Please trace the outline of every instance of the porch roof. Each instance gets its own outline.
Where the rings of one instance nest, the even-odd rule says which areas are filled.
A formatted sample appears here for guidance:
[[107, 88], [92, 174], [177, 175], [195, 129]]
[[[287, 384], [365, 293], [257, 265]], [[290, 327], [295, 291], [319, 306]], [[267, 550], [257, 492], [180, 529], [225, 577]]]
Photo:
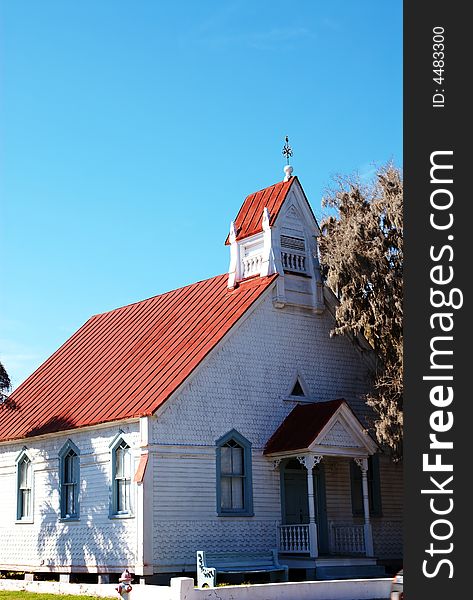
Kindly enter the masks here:
[[377, 451], [377, 446], [344, 399], [338, 399], [331, 401], [297, 405], [281, 424], [268, 441], [264, 450], [264, 455], [274, 455], [289, 454], [300, 451], [317, 451], [330, 454], [339, 454], [338, 449], [343, 448], [344, 452], [351, 450], [348, 454], [372, 454]]

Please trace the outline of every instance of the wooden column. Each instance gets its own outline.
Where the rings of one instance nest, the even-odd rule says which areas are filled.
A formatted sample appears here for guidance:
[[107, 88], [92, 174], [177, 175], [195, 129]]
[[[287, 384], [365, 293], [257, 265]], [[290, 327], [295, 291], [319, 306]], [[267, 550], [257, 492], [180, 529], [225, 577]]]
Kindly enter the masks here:
[[364, 528], [365, 550], [366, 556], [373, 557], [374, 553], [372, 530], [370, 519], [370, 517], [368, 483], [367, 473], [368, 473], [368, 458], [363, 458], [361, 459], [355, 459], [356, 462], [361, 469], [362, 477], [363, 510], [364, 512]]
[[303, 464], [307, 471], [308, 506], [309, 520], [309, 533], [310, 555], [311, 558], [316, 558], [318, 555], [318, 551], [317, 528], [315, 516], [315, 497], [314, 493], [313, 470], [314, 466], [318, 464], [322, 458], [322, 456], [311, 454], [300, 456], [297, 457], [300, 463]]

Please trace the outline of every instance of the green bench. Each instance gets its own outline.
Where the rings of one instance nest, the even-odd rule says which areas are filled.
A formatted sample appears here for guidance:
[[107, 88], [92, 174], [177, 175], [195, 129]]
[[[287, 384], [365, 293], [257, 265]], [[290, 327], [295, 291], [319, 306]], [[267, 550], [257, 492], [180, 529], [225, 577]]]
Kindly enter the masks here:
[[277, 577], [281, 581], [288, 581], [288, 567], [284, 565], [279, 564], [276, 550], [272, 550], [265, 552], [237, 552], [211, 553], [203, 551], [197, 551], [197, 588], [216, 587], [218, 573], [227, 574], [246, 574], [269, 573], [271, 582]]

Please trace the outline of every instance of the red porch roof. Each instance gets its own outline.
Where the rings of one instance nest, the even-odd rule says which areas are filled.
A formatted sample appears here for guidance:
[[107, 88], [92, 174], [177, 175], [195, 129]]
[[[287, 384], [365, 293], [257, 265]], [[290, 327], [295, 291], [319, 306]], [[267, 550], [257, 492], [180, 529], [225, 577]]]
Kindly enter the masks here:
[[342, 399], [338, 399], [331, 401], [301, 405], [297, 405], [281, 424], [268, 441], [264, 450], [264, 454], [270, 454], [280, 452], [302, 450], [307, 448], [316, 438], [340, 406], [347, 403]]
[[275, 277], [255, 278], [243, 283], [230, 292], [227, 287], [227, 275], [225, 274], [92, 317], [12, 394], [10, 404], [15, 406], [0, 411], [0, 440], [16, 439], [152, 414], [184, 381], [250, 307], [268, 288]]

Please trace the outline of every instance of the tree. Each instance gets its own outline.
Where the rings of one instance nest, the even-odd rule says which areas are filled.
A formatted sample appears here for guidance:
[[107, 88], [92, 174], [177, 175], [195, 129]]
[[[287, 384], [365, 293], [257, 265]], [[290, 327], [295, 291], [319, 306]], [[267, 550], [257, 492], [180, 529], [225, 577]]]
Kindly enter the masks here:
[[403, 184], [401, 171], [389, 162], [377, 170], [375, 178], [366, 185], [356, 176], [336, 176], [334, 185], [323, 200], [323, 206], [331, 208], [335, 213], [323, 219], [321, 226], [320, 248], [322, 269], [327, 283], [337, 295], [339, 302], [336, 311], [336, 326], [331, 334], [338, 335], [350, 335], [356, 338], [362, 335], [370, 344], [377, 358], [373, 373], [373, 391], [366, 396], [367, 404], [373, 408], [376, 417], [373, 424], [378, 442], [389, 449], [394, 459], [399, 460], [402, 456], [403, 392]]
[[11, 384], [9, 376], [2, 363], [0, 361], [0, 404], [6, 402], [8, 398], [7, 393], [11, 388]]

